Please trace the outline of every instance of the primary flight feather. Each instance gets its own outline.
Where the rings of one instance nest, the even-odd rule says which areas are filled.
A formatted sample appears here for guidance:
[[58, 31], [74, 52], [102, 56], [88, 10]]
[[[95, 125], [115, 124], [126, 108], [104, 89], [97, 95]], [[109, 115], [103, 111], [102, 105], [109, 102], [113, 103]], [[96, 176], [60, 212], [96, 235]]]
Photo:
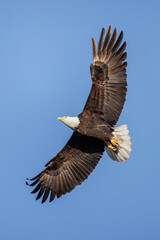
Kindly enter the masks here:
[[131, 149], [131, 142], [127, 125], [123, 125], [116, 127], [114, 127], [118, 120], [124, 105], [127, 90], [126, 71], [127, 63], [125, 60], [128, 54], [125, 52], [126, 46], [126, 42], [122, 43], [123, 35], [122, 30], [117, 39], [117, 31], [115, 27], [113, 33], [110, 25], [105, 37], [105, 29], [102, 29], [97, 47], [96, 42], [92, 37], [93, 63], [90, 67], [92, 82], [92, 87], [88, 98], [82, 113], [75, 117], [61, 117], [57, 118], [72, 129], [73, 133], [70, 139], [63, 149], [53, 158], [46, 164], [46, 168], [39, 174], [35, 177], [31, 179], [32, 183], [27, 185], [36, 186], [32, 193], [38, 193], [36, 199], [42, 198], [42, 203], [44, 203], [50, 194], [50, 202], [54, 200], [55, 196], [60, 197], [68, 192], [72, 191], [75, 187], [83, 182], [91, 173], [101, 158], [105, 149], [112, 159], [121, 162], [126, 162], [130, 155]]

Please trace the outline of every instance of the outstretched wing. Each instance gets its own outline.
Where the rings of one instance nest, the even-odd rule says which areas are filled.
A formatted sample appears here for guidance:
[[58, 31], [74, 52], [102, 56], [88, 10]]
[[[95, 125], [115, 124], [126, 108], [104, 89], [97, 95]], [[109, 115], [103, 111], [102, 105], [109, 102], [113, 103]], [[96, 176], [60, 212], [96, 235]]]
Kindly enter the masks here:
[[54, 200], [56, 194], [58, 199], [61, 195], [71, 191], [78, 185], [82, 183], [90, 174], [96, 166], [103, 154], [104, 150], [104, 143], [101, 141], [95, 138], [88, 137], [84, 135], [79, 134], [78, 132], [74, 132], [72, 136], [66, 145], [54, 158], [50, 160], [50, 162], [46, 164], [46, 168], [38, 175], [30, 180], [34, 181], [30, 184], [27, 183], [27, 185], [33, 186], [37, 185], [32, 192], [33, 193], [39, 192], [38, 193], [36, 200], [43, 196], [42, 203], [44, 203], [50, 194], [50, 202]]
[[97, 49], [96, 47], [96, 42], [92, 37], [93, 57], [93, 63], [90, 68], [91, 68], [92, 86], [89, 96], [83, 111], [95, 112], [105, 119], [106, 122], [113, 126], [117, 122], [122, 110], [125, 100], [127, 89], [126, 72], [127, 62], [124, 62], [127, 56], [127, 52], [124, 52], [126, 48], [126, 41], [121, 45], [122, 40], [123, 36], [123, 32], [121, 32], [117, 40], [116, 41], [117, 33], [116, 27], [111, 37], [111, 26], [109, 26], [105, 39], [104, 40], [105, 32], [104, 28], [102, 29]]

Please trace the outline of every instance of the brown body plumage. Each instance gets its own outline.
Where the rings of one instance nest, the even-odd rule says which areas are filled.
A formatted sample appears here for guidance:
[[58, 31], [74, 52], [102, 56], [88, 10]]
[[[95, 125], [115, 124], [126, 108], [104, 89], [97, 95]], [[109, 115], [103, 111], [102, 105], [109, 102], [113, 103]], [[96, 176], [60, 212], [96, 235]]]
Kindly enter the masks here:
[[[106, 146], [109, 156], [113, 159], [119, 161], [125, 161], [128, 157], [130, 153], [130, 146], [128, 132], [126, 134], [126, 125], [116, 129], [114, 127], [121, 113], [125, 101], [127, 80], [126, 79], [126, 69], [127, 63], [125, 61], [127, 55], [125, 51], [126, 45], [126, 41], [121, 45], [123, 35], [122, 31], [116, 41], [117, 33], [116, 27], [111, 37], [111, 26], [110, 26], [104, 40], [105, 30], [102, 29], [97, 49], [95, 40], [92, 38], [93, 56], [93, 63], [90, 67], [92, 80], [92, 87], [87, 101], [83, 111], [78, 116], [78, 121], [80, 121], [72, 136], [64, 148], [47, 164], [45, 169], [37, 176], [30, 180], [35, 181], [29, 185], [32, 186], [37, 185], [32, 193], [38, 192], [37, 199], [39, 199], [43, 194], [42, 203], [46, 201], [50, 192], [50, 202], [57, 196], [58, 198], [63, 194], [69, 192], [86, 179], [93, 170], [102, 156], [102, 155]], [[121, 139], [122, 132], [124, 135], [124, 139]], [[126, 146], [123, 149], [122, 146]]]

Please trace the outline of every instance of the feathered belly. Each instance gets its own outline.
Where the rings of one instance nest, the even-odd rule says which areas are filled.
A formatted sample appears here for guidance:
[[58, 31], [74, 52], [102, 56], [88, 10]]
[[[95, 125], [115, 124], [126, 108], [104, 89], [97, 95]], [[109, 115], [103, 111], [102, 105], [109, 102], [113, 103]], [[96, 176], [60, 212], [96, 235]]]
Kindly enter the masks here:
[[112, 136], [112, 134], [111, 136], [113, 130], [109, 125], [105, 123], [96, 125], [96, 123], [92, 124], [89, 124], [89, 123], [85, 125], [80, 125], [78, 129], [76, 130], [80, 133], [84, 135], [86, 135], [90, 137], [98, 138], [98, 139], [103, 141], [106, 145], [109, 143]]

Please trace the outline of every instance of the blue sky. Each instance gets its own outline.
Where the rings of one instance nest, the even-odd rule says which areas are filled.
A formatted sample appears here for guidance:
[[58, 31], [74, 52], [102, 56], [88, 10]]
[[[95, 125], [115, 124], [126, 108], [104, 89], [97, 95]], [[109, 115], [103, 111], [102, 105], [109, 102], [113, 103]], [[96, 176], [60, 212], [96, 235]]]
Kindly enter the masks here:
[[[40, 0], [18, 1], [7, 1], [0, 0], [0, 7], [0, 107], [0, 157], [1, 161], [0, 174], [1, 189], [0, 206], [0, 239], [6, 240], [51, 239], [81, 239], [85, 240], [110, 239], [137, 240], [160, 239], [160, 182], [159, 127], [160, 109], [159, 105], [160, 85], [159, 73], [160, 67], [159, 61], [160, 51], [159, 45], [160, 41], [160, 1], [101, 1], [44, 1]], [[127, 42], [128, 62], [127, 72], [128, 76], [128, 89], [127, 100], [118, 124], [128, 123], [133, 144], [133, 150], [130, 158], [126, 164], [121, 164], [113, 161], [105, 154], [96, 168], [87, 181], [70, 193], [51, 203], [41, 205], [40, 201], [35, 201], [35, 196], [30, 194], [31, 189], [25, 185], [25, 178], [34, 176], [43, 170], [44, 166], [64, 145], [71, 135], [71, 130], [57, 120], [58, 116], [68, 115], [73, 116], [79, 114], [82, 110], [91, 87], [90, 72], [89, 67], [92, 62], [91, 37], [98, 39], [102, 27], [108, 28], [109, 24], [117, 28], [118, 32], [124, 29], [124, 38]]]

